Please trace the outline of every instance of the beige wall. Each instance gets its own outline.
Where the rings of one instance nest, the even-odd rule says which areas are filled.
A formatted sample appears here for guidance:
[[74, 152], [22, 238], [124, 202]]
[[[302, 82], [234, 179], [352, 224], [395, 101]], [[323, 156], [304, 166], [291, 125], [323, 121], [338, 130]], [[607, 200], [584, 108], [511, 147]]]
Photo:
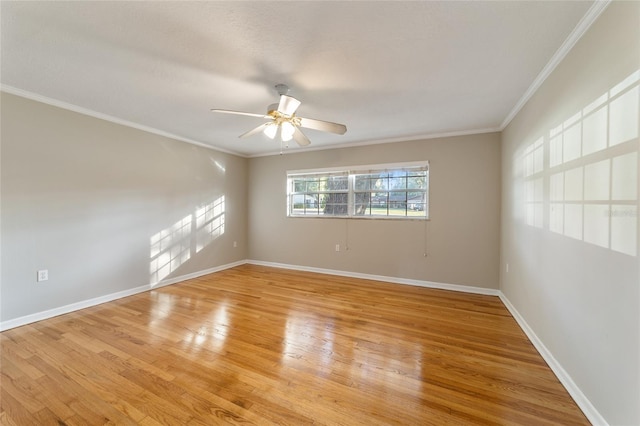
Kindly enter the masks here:
[[[292, 149], [283, 155], [250, 159], [249, 196], [249, 210], [250, 259], [254, 260], [434, 282], [492, 288], [498, 287], [500, 187], [500, 134], [485, 134], [299, 153]], [[427, 223], [419, 220], [404, 221], [396, 220], [298, 218], [286, 218], [286, 170], [292, 170], [417, 161], [430, 161], [430, 219]], [[349, 250], [335, 251], [336, 243]]]
[[[134, 288], [245, 259], [247, 255], [247, 159], [173, 140], [11, 95], [1, 93], [2, 126], [1, 133], [1, 212], [2, 254], [1, 320], [5, 321]], [[49, 269], [50, 280], [39, 283], [35, 282], [38, 269]], [[200, 213], [208, 209], [210, 214], [199, 219]], [[162, 247], [155, 245], [157, 239], [162, 239]], [[173, 259], [166, 267], [166, 257]], [[219, 226], [223, 215], [224, 229]]]
[[[638, 248], [640, 226], [638, 218], [638, 128], [640, 49], [640, 2], [613, 2], [577, 44], [503, 133], [503, 180], [501, 289], [548, 349], [603, 417], [612, 425], [640, 425], [640, 266]], [[636, 73], [626, 84], [618, 84]]]

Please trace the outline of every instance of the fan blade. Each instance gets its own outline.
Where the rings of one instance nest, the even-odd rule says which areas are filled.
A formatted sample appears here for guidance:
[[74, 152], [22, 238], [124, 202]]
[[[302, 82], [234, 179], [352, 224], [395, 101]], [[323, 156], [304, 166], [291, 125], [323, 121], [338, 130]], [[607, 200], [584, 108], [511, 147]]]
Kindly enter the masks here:
[[300, 129], [296, 127], [294, 132], [293, 135], [293, 139], [301, 146], [306, 146], [310, 144], [310, 140], [307, 137]]
[[256, 134], [262, 132], [265, 128], [271, 124], [271, 122], [267, 122], [262, 124], [251, 130], [239, 136], [239, 138], [245, 138]]
[[211, 109], [212, 112], [222, 113], [240, 115], [256, 117], [263, 118], [270, 118], [270, 116], [264, 114], [260, 114], [244, 112], [235, 111], [231, 110], [215, 109]]
[[280, 95], [280, 101], [278, 105], [278, 112], [284, 115], [288, 116], [292, 116], [295, 112], [301, 103], [300, 101], [292, 97], [285, 95]]
[[300, 121], [300, 127], [306, 128], [339, 134], [344, 134], [347, 129], [345, 125], [331, 122], [300, 117], [298, 117]]

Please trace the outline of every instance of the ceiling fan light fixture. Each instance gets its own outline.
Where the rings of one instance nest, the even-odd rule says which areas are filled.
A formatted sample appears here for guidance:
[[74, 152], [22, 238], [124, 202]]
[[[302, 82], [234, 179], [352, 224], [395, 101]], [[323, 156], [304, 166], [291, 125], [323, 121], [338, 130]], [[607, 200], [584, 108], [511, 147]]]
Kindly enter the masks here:
[[271, 139], [274, 139], [276, 135], [278, 128], [278, 126], [274, 123], [272, 123], [265, 127], [264, 131], [263, 131], [265, 135]]
[[283, 141], [287, 142], [291, 140], [295, 131], [295, 128], [293, 124], [287, 121], [286, 121], [281, 124], [281, 136]]
[[285, 85], [277, 85], [276, 88], [280, 96], [279, 102], [268, 105], [266, 114], [258, 114], [239, 111], [220, 109], [211, 109], [212, 112], [240, 115], [262, 118], [268, 121], [239, 136], [241, 138], [249, 137], [262, 132], [269, 138], [273, 140], [277, 138], [288, 147], [288, 142], [293, 139], [299, 146], [306, 146], [310, 144], [310, 140], [300, 129], [307, 128], [337, 134], [344, 134], [347, 130], [345, 125], [331, 122], [297, 116], [296, 112], [301, 103], [299, 100], [288, 95], [288, 87]]

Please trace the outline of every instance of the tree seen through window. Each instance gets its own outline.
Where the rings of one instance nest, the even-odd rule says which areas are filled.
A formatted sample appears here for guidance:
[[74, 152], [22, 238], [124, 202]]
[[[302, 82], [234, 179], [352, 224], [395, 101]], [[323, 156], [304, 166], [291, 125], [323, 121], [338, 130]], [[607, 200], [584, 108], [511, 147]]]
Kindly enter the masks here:
[[428, 218], [428, 187], [429, 175], [428, 164], [419, 166], [390, 168], [381, 170], [369, 170], [365, 172], [347, 171], [328, 173], [320, 173], [288, 174], [288, 216], [363, 217]]

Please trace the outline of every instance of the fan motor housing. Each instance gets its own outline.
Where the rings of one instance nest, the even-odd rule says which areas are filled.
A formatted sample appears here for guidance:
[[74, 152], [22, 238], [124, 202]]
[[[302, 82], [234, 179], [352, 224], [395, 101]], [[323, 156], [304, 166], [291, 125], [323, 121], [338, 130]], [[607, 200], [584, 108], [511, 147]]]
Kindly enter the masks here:
[[270, 104], [267, 108], [267, 115], [273, 115], [273, 113], [277, 112], [279, 104], [277, 103], [272, 103], [274, 104]]

